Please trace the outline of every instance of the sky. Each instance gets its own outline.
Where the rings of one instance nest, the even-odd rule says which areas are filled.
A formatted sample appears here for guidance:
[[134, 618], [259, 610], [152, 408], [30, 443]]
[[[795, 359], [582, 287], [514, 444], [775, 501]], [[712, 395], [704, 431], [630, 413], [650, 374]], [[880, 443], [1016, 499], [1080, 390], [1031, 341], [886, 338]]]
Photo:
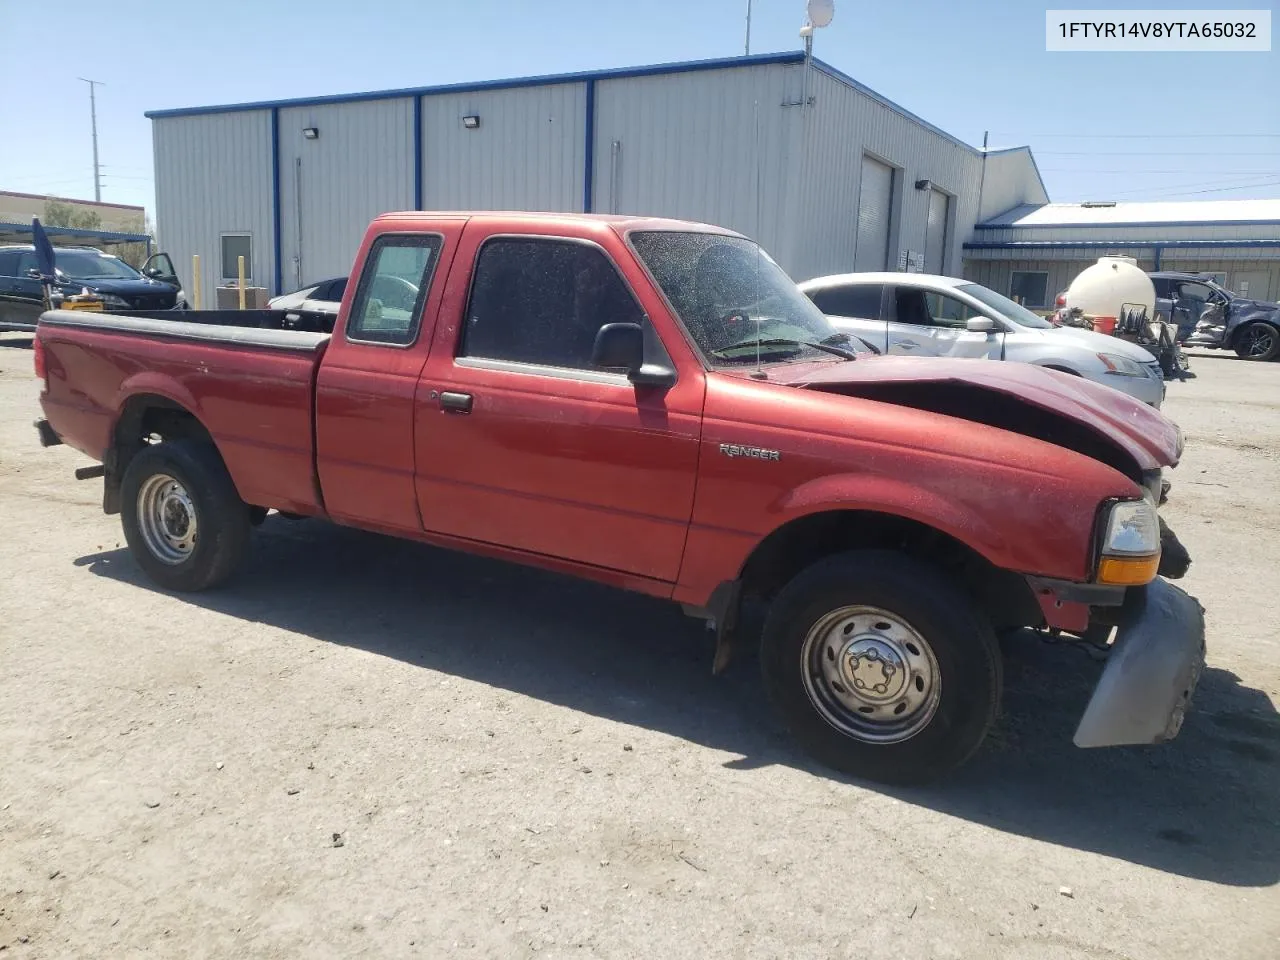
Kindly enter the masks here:
[[[92, 199], [93, 186], [88, 85], [76, 77], [101, 80], [96, 105], [104, 200], [154, 207], [151, 134], [145, 110], [361, 91], [732, 56], [743, 53], [746, 0], [381, 0], [365, 3], [337, 0], [182, 3], [61, 0], [55, 20], [29, 0], [0, 0], [0, 45], [7, 51], [6, 92], [0, 99], [0, 189]], [[837, 2], [834, 22], [815, 36], [815, 55], [971, 145], [1030, 145], [1054, 201], [1258, 198], [1280, 197], [1280, 41], [1270, 53], [1049, 53], [1044, 50], [1045, 8], [1067, 8], [1066, 3]], [[799, 50], [805, 0], [752, 0], [752, 53]], [[44, 35], [64, 54], [36, 56]]]

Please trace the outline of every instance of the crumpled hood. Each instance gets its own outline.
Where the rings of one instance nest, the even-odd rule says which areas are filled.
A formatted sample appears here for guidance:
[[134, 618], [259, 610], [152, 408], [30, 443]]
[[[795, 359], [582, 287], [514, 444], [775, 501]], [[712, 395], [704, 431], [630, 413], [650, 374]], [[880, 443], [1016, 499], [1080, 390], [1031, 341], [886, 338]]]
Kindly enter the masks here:
[[1232, 312], [1247, 312], [1251, 314], [1262, 313], [1280, 313], [1280, 303], [1236, 297], [1232, 299], [1231, 304]]
[[833, 388], [841, 384], [941, 383], [952, 382], [990, 390], [1072, 420], [1105, 437], [1128, 453], [1144, 471], [1177, 464], [1183, 442], [1180, 429], [1156, 410], [1123, 393], [1085, 379], [1023, 363], [971, 359], [880, 356], [848, 362], [826, 362], [770, 366], [769, 381], [798, 387]]

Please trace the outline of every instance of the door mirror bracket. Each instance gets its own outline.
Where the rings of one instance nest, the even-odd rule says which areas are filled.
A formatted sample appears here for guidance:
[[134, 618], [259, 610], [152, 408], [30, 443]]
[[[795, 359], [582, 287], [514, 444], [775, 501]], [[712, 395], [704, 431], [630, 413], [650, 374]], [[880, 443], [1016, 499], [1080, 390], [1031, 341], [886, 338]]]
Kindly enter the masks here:
[[614, 370], [625, 370], [629, 381], [638, 386], [671, 387], [676, 381], [675, 372], [664, 365], [644, 362], [644, 328], [638, 323], [610, 323], [602, 326], [597, 332], [592, 353], [592, 365], [599, 368]]

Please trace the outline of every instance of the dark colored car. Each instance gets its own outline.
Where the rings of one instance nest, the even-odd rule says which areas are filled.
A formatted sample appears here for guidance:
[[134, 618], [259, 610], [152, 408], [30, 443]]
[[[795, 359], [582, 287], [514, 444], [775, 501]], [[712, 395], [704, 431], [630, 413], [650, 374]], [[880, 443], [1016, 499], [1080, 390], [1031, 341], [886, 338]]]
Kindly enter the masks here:
[[1187, 345], [1234, 350], [1242, 359], [1262, 361], [1273, 360], [1280, 356], [1280, 304], [1241, 297], [1226, 289], [1206, 275], [1176, 272], [1149, 273], [1156, 290], [1156, 309], [1178, 327], [1178, 339]]
[[[102, 299], [107, 312], [187, 308], [186, 297], [168, 254], [158, 253], [149, 258], [140, 272], [119, 258], [92, 248], [54, 248], [58, 279], [51, 287], [52, 304], [56, 309], [64, 299], [88, 290]], [[34, 331], [39, 317], [45, 308], [34, 248], [30, 245], [0, 246], [0, 330]]]

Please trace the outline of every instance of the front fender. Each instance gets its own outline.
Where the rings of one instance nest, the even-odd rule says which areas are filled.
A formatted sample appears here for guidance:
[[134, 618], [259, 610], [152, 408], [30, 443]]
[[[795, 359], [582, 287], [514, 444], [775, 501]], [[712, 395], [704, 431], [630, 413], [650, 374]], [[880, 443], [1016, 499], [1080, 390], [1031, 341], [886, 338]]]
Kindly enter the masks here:
[[781, 496], [769, 512], [779, 518], [776, 528], [808, 515], [833, 511], [861, 510], [899, 516], [938, 530], [965, 544], [999, 567], [1008, 563], [1009, 544], [1006, 537], [985, 518], [1004, 514], [1008, 506], [1008, 500], [995, 488], [972, 485], [965, 496], [946, 496], [902, 478], [871, 474], [834, 474], [809, 481]]

